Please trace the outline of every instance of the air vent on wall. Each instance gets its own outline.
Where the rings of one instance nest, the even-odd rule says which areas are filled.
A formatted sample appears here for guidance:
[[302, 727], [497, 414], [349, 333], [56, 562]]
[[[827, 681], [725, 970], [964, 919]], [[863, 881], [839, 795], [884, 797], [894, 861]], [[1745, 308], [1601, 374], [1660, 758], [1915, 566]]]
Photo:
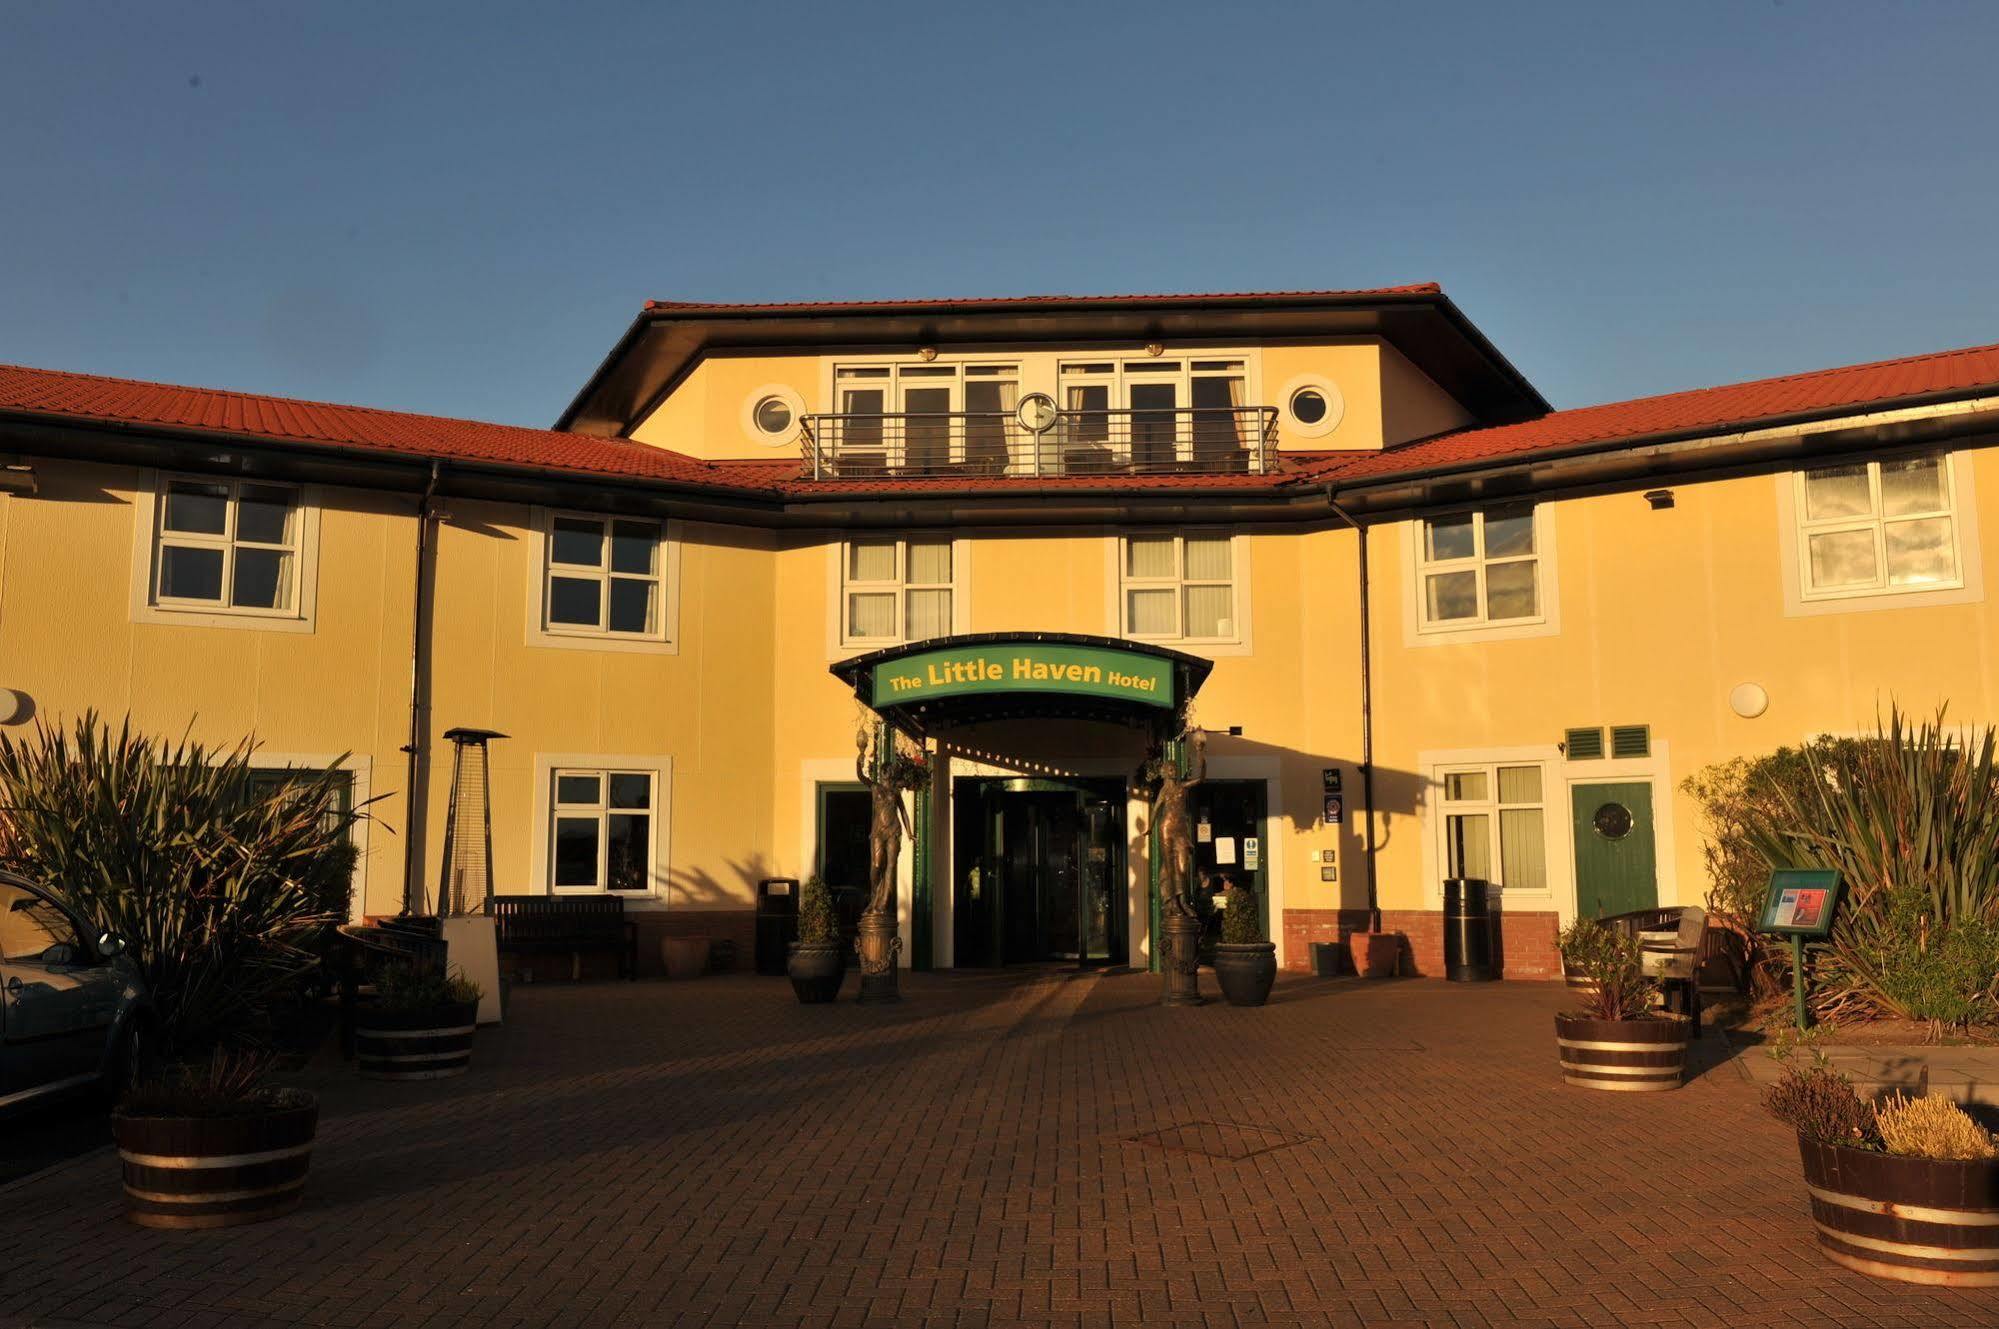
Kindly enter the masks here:
[[1649, 757], [1649, 726], [1644, 725], [1612, 726], [1611, 733], [1611, 755], [1616, 759]]
[[1604, 743], [1602, 728], [1576, 728], [1567, 730], [1565, 734], [1564, 747], [1567, 758], [1572, 761], [1601, 759], [1604, 755]]

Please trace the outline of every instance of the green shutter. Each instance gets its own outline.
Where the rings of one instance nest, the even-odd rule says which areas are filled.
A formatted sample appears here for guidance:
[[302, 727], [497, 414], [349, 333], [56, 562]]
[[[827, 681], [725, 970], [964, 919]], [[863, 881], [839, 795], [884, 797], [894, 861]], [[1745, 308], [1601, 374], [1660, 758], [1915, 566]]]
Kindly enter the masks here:
[[1611, 755], [1615, 758], [1640, 758], [1649, 756], [1649, 726], [1644, 725], [1612, 726], [1611, 733]]
[[1604, 741], [1603, 730], [1599, 727], [1569, 729], [1565, 732], [1564, 747], [1567, 758], [1572, 761], [1595, 760], [1604, 757]]

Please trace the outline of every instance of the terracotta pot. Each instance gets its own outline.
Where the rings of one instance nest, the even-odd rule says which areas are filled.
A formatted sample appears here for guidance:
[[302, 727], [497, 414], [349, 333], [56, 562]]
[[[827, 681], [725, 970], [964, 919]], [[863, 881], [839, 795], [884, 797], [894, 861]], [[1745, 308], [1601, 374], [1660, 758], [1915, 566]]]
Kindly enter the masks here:
[[1615, 1021], [1556, 1015], [1555, 1024], [1560, 1062], [1566, 1083], [1593, 1089], [1632, 1092], [1655, 1092], [1676, 1089], [1681, 1085], [1690, 1026], [1686, 1018], [1673, 1016]]
[[687, 979], [701, 976], [706, 970], [710, 952], [710, 939], [705, 936], [678, 936], [668, 935], [662, 937], [660, 943], [661, 955], [668, 979]]
[[1822, 1252], [1834, 1263], [1865, 1274], [1897, 1281], [1959, 1287], [1999, 1287], [1999, 1160], [1933, 1160], [1860, 1150], [1801, 1137], [1799, 1146], [1812, 1214]]
[[848, 945], [838, 940], [831, 942], [790, 944], [787, 962], [787, 974], [798, 1000], [803, 1004], [821, 1004], [835, 1001], [843, 983], [847, 965]]
[[1229, 1004], [1237, 1006], [1263, 1006], [1266, 1002], [1276, 975], [1275, 943], [1266, 941], [1250, 943], [1218, 943], [1215, 948], [1213, 970]]
[[237, 1226], [277, 1217], [297, 1207], [303, 1195], [316, 1128], [317, 1102], [311, 1094], [298, 1090], [281, 1090], [265, 1109], [234, 1116], [168, 1117], [113, 1115], [112, 1126], [122, 1164], [127, 1218], [146, 1227], [187, 1229]]
[[389, 1012], [364, 1006], [355, 1017], [355, 1054], [358, 1071], [365, 1079], [416, 1080], [451, 1077], [465, 1073], [469, 1066], [479, 1003], [469, 1001], [426, 1010]]
[[1355, 973], [1362, 978], [1380, 979], [1395, 976], [1399, 966], [1402, 944], [1402, 934], [1356, 931], [1348, 936], [1348, 944]]

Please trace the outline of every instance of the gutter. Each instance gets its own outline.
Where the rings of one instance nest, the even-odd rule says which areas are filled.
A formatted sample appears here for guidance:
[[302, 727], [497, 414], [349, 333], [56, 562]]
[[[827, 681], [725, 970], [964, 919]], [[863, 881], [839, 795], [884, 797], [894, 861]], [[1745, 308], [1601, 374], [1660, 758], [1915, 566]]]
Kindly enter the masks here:
[[407, 741], [401, 750], [406, 754], [404, 864], [402, 917], [420, 913], [424, 906], [424, 892], [417, 875], [420, 865], [419, 824], [427, 808], [424, 759], [425, 720], [428, 709], [428, 575], [434, 514], [433, 505], [443, 469], [440, 461], [432, 460], [427, 483], [416, 508], [417, 527], [416, 560], [412, 614], [410, 694]]
[[1335, 499], [1330, 487], [1327, 492], [1327, 506], [1356, 533], [1358, 549], [1359, 674], [1360, 689], [1362, 810], [1366, 819], [1363, 852], [1369, 932], [1380, 932], [1381, 914], [1378, 901], [1376, 819], [1373, 793], [1374, 759], [1371, 660], [1371, 607], [1368, 532]]

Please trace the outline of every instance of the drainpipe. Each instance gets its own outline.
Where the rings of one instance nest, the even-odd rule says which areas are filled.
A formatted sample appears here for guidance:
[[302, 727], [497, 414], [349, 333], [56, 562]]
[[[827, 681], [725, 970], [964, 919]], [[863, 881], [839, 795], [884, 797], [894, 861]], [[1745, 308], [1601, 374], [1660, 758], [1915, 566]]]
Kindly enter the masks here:
[[427, 623], [429, 618], [427, 565], [432, 553], [433, 505], [441, 473], [441, 462], [432, 461], [428, 480], [416, 510], [418, 532], [412, 618], [411, 667], [408, 737], [402, 749], [407, 758], [405, 787], [406, 801], [402, 916], [419, 913], [424, 903], [418, 872], [419, 863], [418, 828], [427, 796], [419, 784], [424, 774], [422, 756], [426, 717]]
[[1327, 505], [1356, 533], [1358, 548], [1358, 605], [1360, 620], [1359, 644], [1360, 704], [1362, 747], [1361, 774], [1363, 811], [1366, 820], [1364, 834], [1364, 867], [1370, 932], [1379, 932], [1381, 928], [1376, 872], [1376, 825], [1373, 791], [1374, 764], [1371, 667], [1371, 610], [1368, 539], [1366, 530], [1335, 500], [1331, 486], [1327, 490]]

